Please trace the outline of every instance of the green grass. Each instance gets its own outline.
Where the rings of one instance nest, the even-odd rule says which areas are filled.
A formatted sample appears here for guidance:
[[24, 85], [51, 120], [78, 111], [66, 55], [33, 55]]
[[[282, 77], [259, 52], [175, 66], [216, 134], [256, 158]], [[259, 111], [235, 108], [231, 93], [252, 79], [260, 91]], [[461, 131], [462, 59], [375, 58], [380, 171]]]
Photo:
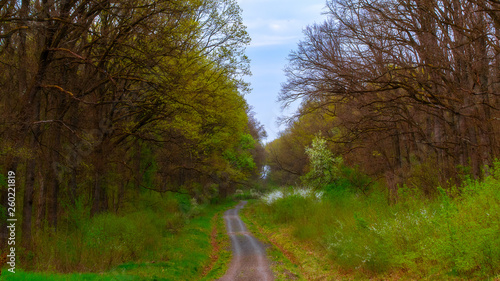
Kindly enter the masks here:
[[211, 254], [215, 255], [216, 260], [212, 262], [210, 270], [201, 280], [213, 280], [217, 279], [221, 277], [225, 274], [227, 270], [232, 257], [231, 247], [230, 242], [229, 236], [227, 235], [226, 228], [223, 217], [223, 210], [218, 215], [214, 217], [215, 221], [213, 223], [216, 229], [215, 242], [217, 246], [216, 252]]
[[254, 210], [253, 206], [255, 205], [256, 200], [248, 200], [249, 203], [240, 212], [240, 216], [250, 232], [258, 239], [266, 245], [266, 253], [271, 265], [271, 269], [275, 277], [275, 280], [307, 280], [302, 277], [297, 265], [293, 264], [284, 254], [281, 250], [276, 247], [270, 240], [269, 233], [263, 233], [260, 228], [260, 222], [259, 225], [256, 221], [252, 219]]
[[0, 276], [0, 280], [16, 280], [23, 281], [27, 280], [40, 281], [78, 281], [82, 280], [103, 281], [123, 281], [144, 280], [136, 276], [115, 275], [109, 274], [102, 274], [104, 275], [96, 274], [81, 273], [65, 274], [45, 273], [41, 273], [25, 272], [17, 269], [15, 274], [8, 272], [2, 272], [2, 276]]
[[[50, 269], [56, 265], [61, 266], [62, 261], [53, 262], [47, 261], [42, 265], [49, 268], [39, 272], [29, 272], [17, 269], [15, 274], [9, 273], [5, 267], [3, 271], [0, 280], [197, 280], [203, 277], [204, 270], [211, 262], [210, 255], [212, 254], [211, 235], [213, 223], [216, 223], [218, 243], [224, 244], [225, 231], [221, 213], [235, 204], [229, 201], [218, 205], [199, 207], [195, 215], [189, 217], [172, 232], [164, 229], [165, 219], [161, 224], [150, 219], [155, 218], [162, 222], [160, 214], [145, 213], [119, 217], [108, 214], [92, 220], [91, 231], [85, 232], [77, 239], [71, 239], [63, 245], [59, 245], [62, 249], [71, 247], [72, 242], [85, 248], [75, 250], [78, 254], [68, 254], [64, 258], [79, 256], [78, 262], [88, 264], [90, 256], [94, 258], [95, 268], [104, 268], [103, 263], [109, 262], [112, 255], [117, 255], [114, 259], [120, 259], [124, 261], [115, 266], [96, 273], [72, 273], [62, 274]], [[226, 252], [219, 255], [219, 259], [216, 264], [207, 275], [217, 278], [223, 275], [231, 256]], [[95, 244], [87, 245], [84, 238], [89, 235], [93, 235], [92, 239], [101, 246], [100, 253], [92, 252], [98, 250]], [[60, 244], [64, 238], [70, 238], [64, 235], [56, 237]], [[62, 254], [56, 249], [52, 249], [51, 255]], [[211, 219], [219, 213], [217, 221]], [[134, 224], [144, 227], [142, 230], [134, 226]], [[53, 244], [43, 249], [49, 251]], [[86, 255], [87, 260], [82, 260], [81, 255]], [[127, 234], [136, 235], [128, 238]], [[102, 257], [100, 262], [97, 253]]]
[[300, 240], [293, 235], [293, 227], [287, 224], [276, 224], [262, 216], [262, 207], [258, 202], [250, 204], [242, 210], [243, 212], [244, 221], [248, 224], [250, 230], [260, 239], [270, 245], [266, 252], [271, 261], [271, 266], [277, 280], [351, 280], [339, 272], [338, 268], [334, 267], [329, 261], [327, 257], [327, 253], [320, 247], [311, 241]]
[[[413, 189], [401, 189], [398, 203], [389, 206], [385, 194], [374, 191], [367, 195], [357, 194], [345, 188], [331, 188], [321, 201], [312, 196], [288, 196], [270, 203], [261, 202], [252, 207], [255, 221], [268, 222], [278, 228], [274, 232], [289, 232], [297, 248], [302, 248], [312, 243], [315, 251], [323, 251], [328, 257], [328, 261], [320, 261], [316, 267], [328, 267], [332, 270], [339, 270], [341, 275], [350, 274], [353, 279], [363, 279], [376, 277], [384, 279], [422, 279], [426, 280], [475, 279], [480, 280], [500, 277], [500, 165], [497, 165], [482, 182], [470, 181], [466, 183], [459, 189], [445, 191], [441, 189], [441, 195], [433, 200], [427, 199]], [[297, 251], [300, 256], [305, 251]], [[272, 230], [273, 226], [266, 227]]]

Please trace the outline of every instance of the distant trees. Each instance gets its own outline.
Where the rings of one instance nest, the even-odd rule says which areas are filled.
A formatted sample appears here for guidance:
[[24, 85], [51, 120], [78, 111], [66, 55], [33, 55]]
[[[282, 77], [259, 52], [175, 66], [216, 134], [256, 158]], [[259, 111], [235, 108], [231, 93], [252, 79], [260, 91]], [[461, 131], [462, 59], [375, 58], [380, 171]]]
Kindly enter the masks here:
[[[305, 174], [310, 170], [309, 163], [309, 158], [305, 149], [311, 145], [316, 134], [320, 133], [324, 137], [330, 140], [336, 135], [336, 131], [331, 129], [335, 119], [326, 114], [319, 114], [325, 109], [315, 108], [306, 102], [299, 111], [296, 117], [289, 121], [288, 128], [280, 134], [278, 138], [266, 145], [267, 161], [270, 171], [269, 180], [276, 184], [297, 184], [301, 182], [300, 177]], [[337, 149], [330, 145], [327, 147], [337, 153]]]
[[[347, 162], [360, 164], [371, 174], [385, 175], [390, 187], [394, 192], [397, 183], [430, 179], [434, 183], [446, 184], [449, 179], [460, 180], [459, 173], [468, 173], [474, 177], [480, 177], [483, 165], [491, 164], [494, 157], [498, 157], [500, 151], [499, 132], [500, 124], [498, 76], [499, 62], [498, 3], [494, 1], [471, 1], [437, 0], [408, 1], [404, 0], [350, 1], [328, 1], [329, 19], [323, 23], [310, 26], [304, 31], [305, 38], [290, 56], [290, 63], [287, 69], [288, 82], [284, 84], [280, 99], [285, 105], [296, 100], [303, 100], [303, 112], [317, 112], [316, 114], [333, 116], [330, 125], [337, 133], [331, 141], [340, 144]], [[434, 191], [421, 186], [427, 194]]]
[[[244, 181], [254, 173], [253, 151], [263, 134], [247, 116], [247, 105], [242, 96], [248, 88], [241, 77], [249, 73], [248, 62], [243, 50], [249, 39], [241, 20], [239, 8], [234, 0], [155, 1], [139, 0], [117, 2], [101, 0], [67, 0], [62, 1], [3, 1], [0, 5], [0, 101], [0, 157], [5, 160], [1, 166], [3, 170], [13, 169], [20, 175], [23, 207], [22, 229], [25, 246], [30, 247], [32, 226], [43, 226], [45, 219], [53, 230], [57, 228], [58, 220], [65, 212], [64, 206], [70, 206], [77, 200], [83, 200], [91, 209], [92, 214], [113, 210], [118, 212], [125, 198], [144, 188], [161, 192], [182, 190], [200, 199], [230, 192], [236, 183]], [[6, 200], [3, 189], [1, 199]]]

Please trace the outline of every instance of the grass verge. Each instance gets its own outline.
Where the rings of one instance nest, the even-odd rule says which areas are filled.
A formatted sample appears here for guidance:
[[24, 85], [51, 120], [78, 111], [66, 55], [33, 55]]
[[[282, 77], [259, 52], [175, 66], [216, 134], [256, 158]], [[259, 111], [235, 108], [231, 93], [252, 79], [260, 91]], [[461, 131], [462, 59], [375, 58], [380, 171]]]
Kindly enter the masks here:
[[230, 241], [229, 237], [226, 233], [226, 230], [223, 217], [222, 215], [225, 210], [222, 210], [215, 215], [212, 219], [212, 226], [211, 236], [212, 252], [210, 255], [211, 260], [209, 264], [205, 267], [202, 279], [200, 280], [214, 280], [223, 276], [227, 270], [230, 260], [231, 262], [232, 255]]
[[500, 274], [500, 163], [481, 181], [467, 181], [459, 188], [446, 190], [440, 189], [441, 195], [433, 199], [427, 199], [415, 189], [401, 188], [398, 203], [389, 205], [384, 194], [375, 191], [365, 196], [335, 186], [326, 191], [322, 199], [310, 194], [292, 193], [253, 204], [247, 211], [247, 216], [258, 222], [263, 233], [287, 252], [292, 253], [298, 263], [301, 276], [308, 280], [321, 279], [376, 280], [499, 280]]
[[255, 204], [256, 200], [248, 200], [248, 204], [240, 212], [240, 216], [242, 220], [246, 225], [248, 229], [253, 235], [267, 246], [266, 252], [271, 264], [271, 269], [276, 279], [274, 280], [307, 280], [302, 277], [303, 275], [298, 265], [297, 260], [294, 255], [282, 247], [282, 243], [277, 242], [273, 232], [262, 226], [261, 222], [257, 222], [255, 218]]
[[[225, 239], [225, 231], [221, 213], [235, 204], [231, 201], [215, 206], [208, 207], [198, 215], [192, 218], [176, 233], [168, 233], [164, 235], [162, 243], [166, 245], [166, 259], [162, 261], [145, 261], [124, 263], [102, 273], [76, 273], [62, 274], [50, 271], [42, 272], [28, 272], [18, 269], [15, 274], [8, 272], [5, 267], [1, 273], [0, 280], [14, 281], [21, 280], [100, 280], [115, 280], [119, 281], [140, 280], [213, 280], [223, 275], [230, 260], [230, 253], [226, 250], [229, 239]], [[162, 246], [159, 250], [165, 249]]]

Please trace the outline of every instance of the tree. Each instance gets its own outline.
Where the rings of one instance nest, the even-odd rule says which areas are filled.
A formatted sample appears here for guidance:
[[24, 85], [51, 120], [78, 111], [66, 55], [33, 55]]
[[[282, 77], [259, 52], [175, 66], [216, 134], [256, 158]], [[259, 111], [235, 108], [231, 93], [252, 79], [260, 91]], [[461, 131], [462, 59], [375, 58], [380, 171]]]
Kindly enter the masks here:
[[321, 188], [339, 179], [341, 174], [340, 168], [343, 162], [342, 157], [335, 157], [326, 145], [326, 140], [319, 136], [317, 136], [313, 139], [311, 147], [306, 148], [306, 154], [308, 155], [310, 163], [310, 171], [303, 177], [303, 181], [307, 184], [311, 185], [315, 188]]
[[[297, 51], [291, 53], [287, 71], [288, 81], [283, 87], [280, 99], [285, 105], [299, 99], [316, 104], [316, 108], [334, 116], [344, 145], [344, 158], [361, 160], [365, 170], [387, 175], [392, 190], [400, 183], [411, 178], [413, 167], [420, 166], [426, 161], [437, 167], [438, 181], [444, 185], [451, 178], [458, 182], [457, 167], [470, 167], [473, 177], [481, 176], [481, 166], [489, 164], [499, 154], [498, 129], [498, 94], [495, 86], [498, 81], [495, 68], [498, 60], [498, 42], [494, 39], [495, 15], [489, 2], [479, 4], [475, 1], [401, 1], [397, 0], [357, 1], [340, 1], [328, 1], [330, 19], [323, 23], [310, 26], [304, 31], [306, 37], [299, 45]], [[373, 165], [373, 158], [383, 159], [383, 165]]]
[[[243, 54], [249, 38], [242, 23], [239, 7], [234, 0], [155, 1], [137, 0], [121, 2], [79, 0], [67, 1], [5, 1], [1, 3], [0, 24], [0, 71], [5, 74], [1, 76], [0, 105], [2, 109], [0, 155], [8, 160], [3, 168], [18, 169], [26, 173], [23, 189], [23, 243], [30, 250], [33, 225], [41, 226], [46, 218], [52, 231], [57, 231], [61, 216], [67, 211], [66, 206], [73, 204], [79, 199], [89, 206], [93, 215], [113, 209], [118, 211], [124, 196], [132, 196], [143, 188], [161, 192], [187, 190], [192, 196], [196, 194], [194, 181], [205, 186], [224, 183], [229, 185], [247, 178], [250, 172], [248, 167], [233, 165], [224, 157], [225, 149], [251, 162], [250, 146], [245, 146], [245, 138], [250, 130], [243, 95], [249, 86], [241, 78], [249, 73], [248, 58]], [[153, 151], [169, 157], [163, 160], [149, 155]], [[178, 185], [164, 185], [174, 177]], [[114, 200], [117, 193], [121, 200]], [[230, 171], [230, 176], [221, 175]]]

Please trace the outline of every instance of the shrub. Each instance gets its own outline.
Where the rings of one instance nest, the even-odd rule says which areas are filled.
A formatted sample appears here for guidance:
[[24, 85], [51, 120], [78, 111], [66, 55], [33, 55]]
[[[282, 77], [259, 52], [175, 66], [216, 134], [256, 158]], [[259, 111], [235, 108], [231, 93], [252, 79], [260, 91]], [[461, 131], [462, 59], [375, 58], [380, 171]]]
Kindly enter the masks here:
[[320, 188], [339, 179], [341, 174], [340, 166], [341, 167], [343, 163], [342, 157], [334, 157], [331, 151], [327, 148], [325, 139], [320, 136], [316, 136], [312, 143], [311, 147], [307, 147], [305, 151], [309, 158], [311, 168], [310, 172], [301, 178], [306, 185], [316, 188]]
[[281, 190], [266, 196], [261, 209], [261, 219], [270, 218], [273, 222], [293, 226], [295, 238], [315, 241], [327, 250], [332, 260], [346, 269], [363, 269], [369, 272], [382, 273], [388, 270], [402, 269], [414, 279], [429, 278], [448, 279], [452, 274], [462, 278], [472, 278], [483, 279], [500, 275], [500, 163], [496, 163], [481, 182], [468, 180], [461, 187], [461, 192], [434, 188], [439, 195], [431, 199], [426, 199], [425, 192], [418, 188], [401, 187], [398, 203], [389, 205], [383, 192], [373, 191], [366, 196], [355, 193], [347, 179], [337, 181], [344, 184], [328, 186], [324, 197], [320, 200], [312, 196], [300, 196], [289, 191]]
[[[185, 226], [190, 212], [196, 209], [191, 204], [170, 195], [162, 196], [156, 193], [144, 192], [137, 199], [136, 210], [129, 210], [126, 214], [103, 213], [90, 218], [89, 209], [81, 200], [77, 200], [74, 205], [66, 206], [68, 210], [64, 219], [60, 223], [57, 233], [51, 231], [35, 233], [34, 238], [36, 251], [30, 260], [25, 258], [23, 268], [30, 269], [66, 272], [79, 271], [88, 271], [97, 272], [109, 269], [124, 262], [139, 261], [163, 260], [167, 259], [168, 245], [167, 240]], [[201, 212], [202, 207], [198, 207], [197, 212]], [[188, 210], [185, 214], [182, 209]]]

